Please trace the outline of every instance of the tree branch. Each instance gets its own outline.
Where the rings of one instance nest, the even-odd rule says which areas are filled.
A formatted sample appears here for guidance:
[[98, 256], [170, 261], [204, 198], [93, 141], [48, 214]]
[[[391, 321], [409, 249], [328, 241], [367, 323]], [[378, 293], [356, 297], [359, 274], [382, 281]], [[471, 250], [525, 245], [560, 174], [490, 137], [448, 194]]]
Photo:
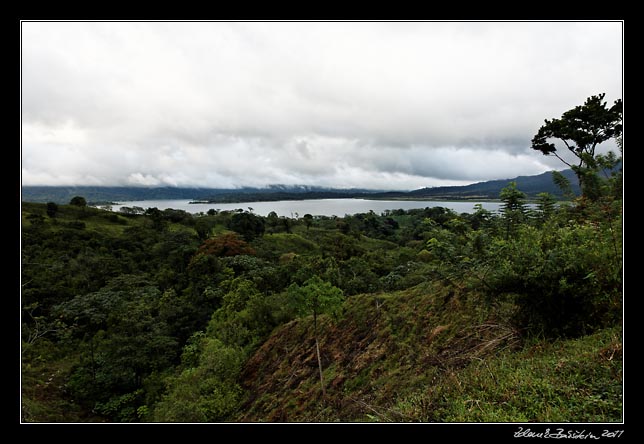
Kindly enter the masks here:
[[570, 167], [572, 167], [572, 165], [571, 164], [567, 162], [562, 158], [555, 152], [551, 153], [555, 156], [561, 161], [565, 164]]
[[565, 139], [559, 139], [562, 140], [565, 145], [569, 150], [570, 151], [577, 156], [577, 155], [574, 149], [569, 145]]

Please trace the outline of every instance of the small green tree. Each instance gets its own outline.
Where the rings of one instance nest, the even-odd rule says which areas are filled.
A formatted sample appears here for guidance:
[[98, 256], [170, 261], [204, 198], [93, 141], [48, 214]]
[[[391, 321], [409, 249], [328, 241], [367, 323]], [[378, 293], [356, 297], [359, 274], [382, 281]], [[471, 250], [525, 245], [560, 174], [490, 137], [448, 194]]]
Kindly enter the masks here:
[[87, 202], [85, 198], [81, 196], [74, 196], [70, 201], [70, 205], [78, 206], [79, 207], [83, 207], [87, 206]]
[[542, 192], [537, 195], [537, 206], [538, 216], [539, 222], [543, 223], [547, 220], [553, 215], [555, 208], [555, 199], [551, 194], [546, 192]]
[[319, 371], [320, 381], [323, 397], [326, 397], [326, 393], [323, 376], [318, 336], [317, 319], [320, 314], [336, 314], [339, 310], [344, 300], [344, 298], [342, 290], [324, 281], [316, 275], [306, 281], [303, 286], [292, 284], [288, 289], [289, 302], [294, 310], [301, 315], [313, 315], [315, 343]]
[[503, 202], [500, 212], [502, 213], [506, 230], [505, 237], [508, 239], [517, 226], [525, 219], [525, 206], [524, 201], [526, 194], [517, 189], [515, 181], [509, 183], [506, 187], [501, 190], [500, 194], [500, 198]]

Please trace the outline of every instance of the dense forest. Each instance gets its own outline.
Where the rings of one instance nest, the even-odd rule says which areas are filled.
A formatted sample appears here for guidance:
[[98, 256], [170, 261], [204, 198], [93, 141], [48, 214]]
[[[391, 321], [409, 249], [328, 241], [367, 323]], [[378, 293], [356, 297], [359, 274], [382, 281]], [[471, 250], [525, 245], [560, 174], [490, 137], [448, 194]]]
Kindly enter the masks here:
[[192, 215], [180, 210], [148, 208], [144, 214], [115, 213], [89, 207], [80, 195], [67, 205], [28, 203], [22, 204], [22, 415], [25, 422], [129, 421], [525, 421], [620, 421], [622, 408], [621, 369], [622, 275], [621, 171], [595, 182], [596, 195], [559, 203], [544, 192], [533, 210], [524, 206], [524, 195], [512, 182], [499, 194], [504, 208], [497, 215], [481, 208], [470, 214], [457, 214], [441, 207], [337, 217], [260, 217], [246, 210]]

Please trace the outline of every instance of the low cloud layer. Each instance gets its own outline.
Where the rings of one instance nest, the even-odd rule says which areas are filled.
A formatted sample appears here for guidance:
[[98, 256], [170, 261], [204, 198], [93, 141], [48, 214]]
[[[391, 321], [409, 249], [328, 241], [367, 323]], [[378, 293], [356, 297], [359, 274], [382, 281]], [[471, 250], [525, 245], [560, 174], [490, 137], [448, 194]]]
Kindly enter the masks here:
[[115, 185], [227, 187], [294, 184], [385, 189], [410, 189], [535, 174], [564, 165], [529, 149], [530, 140], [544, 120], [582, 103], [589, 96], [603, 91], [610, 102], [622, 96], [622, 24], [613, 22], [496, 23], [289, 23], [23, 22], [22, 27], [22, 181], [24, 185]]

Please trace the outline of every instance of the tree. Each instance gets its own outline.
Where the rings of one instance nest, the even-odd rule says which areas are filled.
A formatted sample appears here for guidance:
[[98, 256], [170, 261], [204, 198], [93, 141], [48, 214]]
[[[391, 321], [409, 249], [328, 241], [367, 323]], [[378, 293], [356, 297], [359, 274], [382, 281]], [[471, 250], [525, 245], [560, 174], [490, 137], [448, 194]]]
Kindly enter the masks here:
[[72, 205], [80, 207], [85, 207], [87, 204], [87, 202], [85, 198], [81, 196], [74, 196], [70, 201], [70, 205]]
[[54, 218], [56, 215], [58, 211], [58, 206], [56, 203], [52, 202], [48, 202], [47, 204], [46, 211], [47, 214], [50, 218]]
[[501, 190], [500, 194], [500, 198], [503, 202], [500, 212], [503, 214], [506, 230], [505, 238], [507, 239], [516, 227], [523, 221], [525, 213], [525, 208], [524, 201], [526, 194], [517, 189], [515, 181], [509, 183], [506, 187]]
[[574, 192], [572, 191], [572, 187], [570, 181], [563, 174], [558, 171], [552, 171], [552, 177], [555, 184], [562, 192], [564, 197], [568, 199], [574, 199]]
[[280, 219], [284, 228], [286, 233], [292, 233], [292, 226], [291, 219], [290, 219], [286, 217], [281, 217]]
[[[565, 112], [560, 119], [545, 120], [545, 124], [538, 131], [532, 140], [532, 148], [546, 155], [552, 155], [556, 157], [572, 169], [578, 177], [583, 195], [587, 194], [592, 186], [593, 175], [588, 174], [597, 168], [595, 154], [596, 146], [612, 138], [620, 137], [623, 129], [622, 122], [623, 105], [621, 99], [616, 100], [609, 109], [607, 103], [603, 101], [605, 94], [603, 93], [596, 96], [589, 97], [584, 104]], [[574, 165], [565, 160], [559, 153], [550, 139], [560, 139], [565, 146], [578, 160], [578, 164]]]
[[268, 227], [270, 232], [276, 232], [281, 223], [277, 214], [275, 211], [272, 211], [267, 215], [266, 220], [266, 224]]
[[194, 228], [200, 240], [205, 240], [210, 236], [215, 225], [215, 223], [213, 219], [206, 217], [200, 217], [195, 221]]
[[313, 222], [313, 217], [312, 215], [307, 213], [303, 217], [304, 221], [308, 231]]
[[555, 199], [551, 194], [546, 192], [542, 192], [537, 195], [537, 207], [538, 209], [540, 222], [544, 222], [551, 217], [554, 212], [555, 208]]
[[163, 212], [154, 206], [153, 208], [146, 208], [144, 215], [148, 216], [152, 223], [153, 228], [160, 231], [164, 228], [165, 224]]
[[316, 275], [306, 281], [303, 286], [292, 284], [288, 289], [289, 302], [294, 310], [299, 314], [312, 314], [314, 322], [314, 332], [316, 351], [319, 370], [320, 381], [323, 397], [326, 397], [326, 394], [323, 377], [318, 336], [317, 321], [318, 315], [325, 313], [333, 314], [338, 312], [344, 300], [344, 298], [342, 290], [324, 281]]
[[492, 216], [492, 212], [483, 208], [482, 204], [479, 203], [474, 205], [475, 212], [470, 216], [470, 220], [472, 227], [472, 229], [477, 230], [488, 225]]
[[240, 234], [248, 241], [250, 241], [264, 234], [265, 230], [265, 221], [260, 217], [248, 212], [240, 212], [233, 215], [229, 223], [229, 228], [234, 231]]

